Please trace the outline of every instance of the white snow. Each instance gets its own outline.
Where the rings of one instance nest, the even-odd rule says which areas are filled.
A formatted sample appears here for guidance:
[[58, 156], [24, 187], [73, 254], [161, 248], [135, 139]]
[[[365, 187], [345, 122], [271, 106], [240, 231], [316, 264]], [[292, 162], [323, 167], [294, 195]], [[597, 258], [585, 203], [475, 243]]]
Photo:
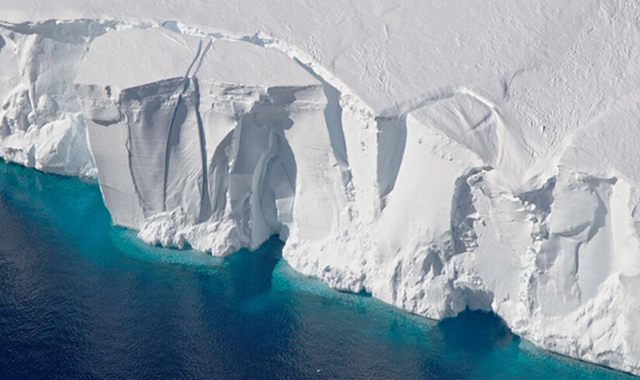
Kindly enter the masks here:
[[139, 236], [151, 244], [197, 248], [221, 256], [245, 247], [255, 248], [276, 232], [286, 241], [283, 256], [294, 268], [340, 289], [368, 293], [408, 311], [439, 320], [469, 308], [495, 311], [519, 335], [546, 349], [640, 375], [640, 150], [640, 89], [640, 36], [636, 3], [612, 0], [595, 1], [543, 0], [509, 3], [483, 0], [435, 2], [379, 0], [366, 4], [350, 0], [260, 2], [137, 1], [130, 4], [90, 0], [80, 5], [70, 0], [4, 0], [0, 17], [0, 157], [59, 174], [97, 176], [114, 223], [139, 230]]

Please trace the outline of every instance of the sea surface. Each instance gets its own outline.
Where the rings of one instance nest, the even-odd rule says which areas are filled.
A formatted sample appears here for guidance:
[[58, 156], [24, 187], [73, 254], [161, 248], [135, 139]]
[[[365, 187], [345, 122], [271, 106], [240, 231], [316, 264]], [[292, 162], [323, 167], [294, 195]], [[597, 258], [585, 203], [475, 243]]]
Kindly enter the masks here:
[[255, 252], [244, 250], [222, 259], [195, 251], [182, 251], [150, 247], [140, 242], [133, 233], [113, 226], [96, 184], [46, 174], [0, 162], [0, 379], [484, 379], [635, 379], [627, 375], [541, 351], [510, 333], [500, 319], [488, 313], [466, 311], [459, 316], [439, 323], [403, 312], [369, 297], [333, 291], [315, 280], [296, 274], [279, 255], [283, 244], [274, 237]]

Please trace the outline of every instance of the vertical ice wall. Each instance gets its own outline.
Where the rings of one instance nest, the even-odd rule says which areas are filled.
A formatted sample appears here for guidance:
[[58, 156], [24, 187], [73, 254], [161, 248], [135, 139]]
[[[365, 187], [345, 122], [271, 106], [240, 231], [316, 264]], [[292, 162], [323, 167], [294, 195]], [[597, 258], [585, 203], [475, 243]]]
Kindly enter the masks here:
[[335, 158], [324, 114], [327, 102], [320, 83], [283, 54], [248, 44], [184, 36], [161, 28], [111, 33], [95, 41], [76, 80], [76, 90], [87, 121], [90, 144], [99, 172], [99, 177], [105, 200], [116, 223], [141, 230], [140, 236], [149, 242], [182, 247], [186, 244], [218, 254], [230, 253], [244, 246], [256, 247], [276, 232], [285, 238], [289, 233], [324, 238], [332, 232], [338, 210], [325, 206], [336, 204], [334, 199], [341, 191], [332, 187], [341, 176], [340, 170], [331, 163]]
[[[8, 100], [0, 111], [0, 153], [6, 158], [56, 173], [85, 175], [97, 172], [103, 196], [115, 223], [140, 230], [140, 236], [149, 243], [181, 247], [188, 245], [220, 255], [257, 245], [276, 232], [287, 241], [283, 255], [294, 268], [340, 289], [368, 293], [403, 309], [433, 318], [452, 316], [467, 307], [495, 311], [518, 334], [545, 348], [640, 374], [638, 306], [640, 173], [635, 120], [640, 119], [637, 104], [623, 102], [572, 132], [549, 153], [538, 149], [541, 141], [525, 139], [514, 126], [530, 84], [521, 78], [521, 95], [509, 95], [504, 77], [466, 86], [451, 86], [378, 114], [342, 86], [340, 91], [312, 70], [273, 49], [260, 48], [261, 40], [234, 42], [189, 36], [160, 29], [132, 29], [115, 32], [105, 23], [82, 22], [2, 27], [0, 61], [12, 70], [0, 71], [0, 95]], [[91, 157], [84, 137], [86, 121]]]
[[[342, 94], [314, 73], [306, 71], [275, 51], [254, 46], [180, 36], [163, 30], [132, 31], [108, 34], [95, 42], [78, 77], [77, 92], [82, 104], [105, 199], [116, 223], [141, 229], [140, 236], [150, 243], [182, 247], [187, 244], [222, 255], [244, 246], [255, 247], [275, 232], [288, 241], [282, 254], [294, 268], [337, 288], [357, 292], [364, 291], [411, 312], [439, 319], [454, 315], [468, 307], [496, 311], [518, 334], [554, 351], [636, 372], [640, 332], [633, 325], [636, 280], [640, 266], [629, 252], [639, 252], [635, 213], [638, 197], [633, 165], [606, 153], [611, 147], [631, 151], [633, 127], [628, 126], [627, 140], [601, 138], [602, 146], [576, 135], [576, 146], [568, 146], [552, 175], [523, 185], [531, 158], [523, 139], [512, 133], [499, 109], [507, 94], [502, 80], [480, 85], [480, 90], [464, 87], [447, 89], [409, 108], [376, 115], [353, 94]], [[606, 157], [585, 167], [591, 157]], [[624, 320], [602, 310], [617, 310]], [[162, 60], [165, 53], [175, 61]], [[599, 133], [607, 128], [595, 125]]]

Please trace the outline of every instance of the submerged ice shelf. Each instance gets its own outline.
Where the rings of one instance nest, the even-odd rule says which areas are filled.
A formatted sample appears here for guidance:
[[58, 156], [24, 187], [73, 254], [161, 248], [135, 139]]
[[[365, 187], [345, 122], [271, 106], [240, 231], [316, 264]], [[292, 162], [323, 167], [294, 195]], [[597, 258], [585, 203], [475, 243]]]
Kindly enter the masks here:
[[[186, 14], [184, 24], [159, 15], [141, 19], [122, 14], [110, 21], [89, 17], [102, 8], [96, 3], [80, 11], [86, 19], [51, 21], [27, 19], [12, 5], [0, 27], [0, 99], [0, 157], [57, 174], [96, 176], [114, 223], [137, 230], [144, 242], [176, 247], [190, 246], [222, 256], [244, 247], [257, 247], [275, 233], [286, 241], [283, 255], [293, 268], [344, 291], [365, 292], [408, 311], [440, 320], [468, 308], [494, 311], [519, 335], [546, 349], [640, 375], [640, 292], [640, 174], [637, 91], [637, 32], [625, 18], [634, 11], [614, 2], [560, 7], [538, 2], [538, 9], [475, 9], [481, 2], [471, 2], [478, 18], [503, 14], [478, 35], [474, 17], [468, 25], [455, 25], [457, 45], [424, 40], [424, 49], [411, 49], [420, 31], [449, 40], [433, 23], [400, 29], [416, 11], [435, 22], [436, 17], [417, 5], [365, 11], [358, 7], [344, 11], [347, 20], [361, 19], [362, 26], [344, 24], [345, 39], [338, 46], [325, 39], [307, 44], [301, 40], [332, 20], [290, 25], [288, 32], [268, 23], [278, 10], [255, 9], [265, 13], [264, 33], [234, 34], [224, 30], [255, 30], [237, 20], [218, 19], [222, 29], [211, 29], [195, 14]], [[520, 50], [518, 42], [533, 40], [532, 50]], [[464, 42], [474, 38], [483, 47], [479, 50]], [[233, 14], [223, 6], [216, 17]], [[549, 43], [536, 34], [557, 37]]]

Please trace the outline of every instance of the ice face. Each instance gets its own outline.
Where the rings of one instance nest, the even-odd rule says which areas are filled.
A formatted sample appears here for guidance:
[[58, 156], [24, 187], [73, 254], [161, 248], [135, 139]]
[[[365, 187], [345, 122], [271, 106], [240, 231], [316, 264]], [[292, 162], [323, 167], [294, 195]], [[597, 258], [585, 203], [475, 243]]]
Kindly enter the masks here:
[[[139, 237], [152, 244], [180, 247], [188, 245], [219, 255], [258, 245], [276, 232], [287, 241], [282, 255], [297, 270], [342, 290], [367, 293], [406, 310], [439, 320], [469, 308], [496, 311], [516, 333], [546, 349], [640, 374], [638, 303], [640, 201], [636, 120], [637, 46], [628, 16], [636, 13], [631, 4], [562, 4], [539, 1], [522, 6], [475, 2], [428, 9], [429, 5], [346, 7], [342, 23], [316, 7], [332, 8], [330, 3], [309, 4], [293, 19], [279, 8], [244, 2], [233, 12], [222, 3], [213, 15], [184, 11], [185, 24], [169, 21], [156, 6], [146, 17], [129, 22], [82, 21], [2, 24], [0, 94], [6, 102], [0, 113], [0, 153], [5, 158], [61, 174], [96, 175], [114, 223], [139, 230]], [[126, 12], [139, 12], [144, 0], [119, 14], [121, 20], [135, 20]], [[79, 13], [104, 10], [102, 2], [81, 7]], [[9, 3], [7, 17], [20, 22], [19, 9]], [[231, 17], [236, 11], [263, 17]], [[461, 8], [454, 21], [445, 11]], [[61, 0], [47, 18], [65, 7]]]
[[112, 28], [112, 23], [83, 20], [75, 22], [44, 22], [37, 25], [0, 25], [0, 64], [3, 68], [0, 77], [0, 94], [3, 103], [0, 121], [0, 157], [37, 169], [58, 174], [86, 176], [95, 176], [95, 167], [87, 147], [85, 127], [77, 100], [72, 90], [74, 79], [79, 69], [81, 60], [92, 40]]
[[[321, 181], [330, 183], [339, 172], [330, 162], [333, 150], [323, 113], [327, 103], [320, 83], [284, 54], [247, 44], [185, 36], [163, 29], [133, 30], [107, 34], [95, 41], [76, 79], [76, 91], [86, 118], [91, 149], [95, 158], [104, 197], [116, 223], [141, 230], [140, 236], [148, 242], [181, 247], [187, 243], [197, 248], [220, 254], [230, 253], [244, 246], [256, 247], [274, 234], [287, 235], [294, 219], [310, 220], [297, 230], [307, 234], [325, 236], [331, 232], [334, 210], [322, 206], [333, 203], [333, 189], [322, 189]], [[313, 192], [316, 196], [300, 197], [294, 202], [295, 193]], [[109, 82], [119, 72], [125, 73], [123, 77]], [[94, 82], [90, 73], [100, 71]], [[114, 170], [113, 165], [120, 165], [122, 170]]]

